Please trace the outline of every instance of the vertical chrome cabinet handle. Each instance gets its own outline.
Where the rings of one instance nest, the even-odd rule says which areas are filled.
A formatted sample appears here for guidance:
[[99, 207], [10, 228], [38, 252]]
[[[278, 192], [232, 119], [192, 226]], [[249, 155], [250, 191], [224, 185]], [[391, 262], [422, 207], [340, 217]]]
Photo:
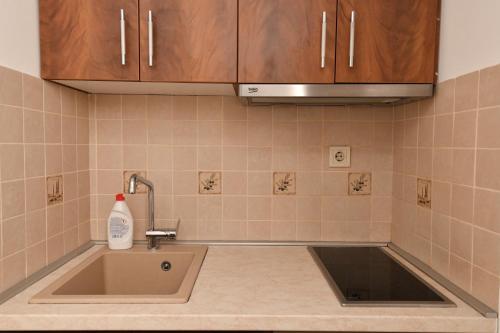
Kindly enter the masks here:
[[349, 54], [349, 67], [352, 68], [354, 67], [354, 53], [355, 33], [355, 25], [356, 13], [354, 10], [351, 12], [350, 31], [350, 35]]
[[326, 23], [327, 25], [326, 18], [326, 13], [324, 10], [322, 13], [322, 24], [321, 43], [321, 68], [325, 68], [326, 44]]
[[120, 27], [121, 47], [121, 65], [126, 65], [126, 47], [125, 28], [125, 14], [124, 9], [120, 9]]
[[149, 10], [148, 17], [148, 64], [151, 68], [153, 65], [153, 27], [152, 12], [153, 11]]

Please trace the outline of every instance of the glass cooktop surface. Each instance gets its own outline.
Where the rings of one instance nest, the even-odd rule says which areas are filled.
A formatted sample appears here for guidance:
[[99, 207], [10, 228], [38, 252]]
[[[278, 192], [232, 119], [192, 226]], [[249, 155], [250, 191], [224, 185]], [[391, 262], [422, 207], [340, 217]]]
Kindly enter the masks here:
[[456, 306], [451, 301], [407, 269], [383, 250], [377, 247], [310, 247], [311, 251], [327, 279], [343, 305], [416, 306]]

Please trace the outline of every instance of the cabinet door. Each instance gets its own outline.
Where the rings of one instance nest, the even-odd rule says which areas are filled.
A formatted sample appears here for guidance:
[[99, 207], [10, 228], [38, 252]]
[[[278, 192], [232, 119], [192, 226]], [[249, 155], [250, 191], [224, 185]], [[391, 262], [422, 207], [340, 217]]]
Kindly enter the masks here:
[[341, 83], [434, 83], [436, 64], [439, 5], [439, 0], [339, 0], [337, 34], [337, 56], [335, 81]]
[[[91, 80], [139, 80], [138, 5], [138, 0], [115, 0], [111, 1], [93, 0], [39, 0], [40, 26], [41, 62], [42, 77], [46, 79]], [[124, 36], [125, 56], [122, 60], [122, 36]], [[124, 24], [122, 29], [122, 11]]]
[[[140, 0], [140, 29], [141, 67], [141, 81], [187, 82], [230, 83], [236, 82], [237, 74], [236, 70], [237, 52], [237, 0]], [[150, 11], [152, 24], [148, 24]]]
[[[337, 0], [239, 0], [239, 27], [238, 82], [243, 83], [332, 83], [334, 79], [336, 15]], [[326, 15], [325, 46], [325, 61], [322, 67], [322, 57], [323, 11]]]

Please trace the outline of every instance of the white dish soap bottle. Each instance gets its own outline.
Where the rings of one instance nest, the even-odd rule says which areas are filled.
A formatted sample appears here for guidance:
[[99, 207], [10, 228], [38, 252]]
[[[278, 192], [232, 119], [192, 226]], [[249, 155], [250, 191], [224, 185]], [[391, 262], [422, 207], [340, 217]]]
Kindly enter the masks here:
[[133, 218], [129, 209], [125, 201], [124, 195], [120, 193], [116, 195], [116, 201], [108, 219], [108, 248], [115, 250], [131, 249], [133, 242]]

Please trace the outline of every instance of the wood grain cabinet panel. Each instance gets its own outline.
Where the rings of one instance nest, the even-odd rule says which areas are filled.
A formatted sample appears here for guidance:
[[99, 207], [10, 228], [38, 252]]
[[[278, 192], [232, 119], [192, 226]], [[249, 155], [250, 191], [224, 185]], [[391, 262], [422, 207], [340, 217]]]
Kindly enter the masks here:
[[[332, 83], [334, 79], [336, 16], [337, 0], [239, 0], [239, 27], [238, 82], [243, 83]], [[327, 19], [325, 59], [325, 67], [321, 69], [321, 52], [322, 14], [325, 10]]]
[[[138, 0], [39, 0], [40, 24], [41, 64], [42, 78], [47, 79], [94, 80], [139, 80], [138, 5]], [[122, 65], [121, 56], [121, 8], [125, 14], [126, 58], [125, 65]]]
[[[437, 41], [438, 30], [439, 0], [339, 0], [337, 34], [337, 53], [335, 82], [342, 83], [433, 83], [435, 78]], [[355, 11], [354, 56], [353, 68], [349, 67], [350, 38], [351, 28], [351, 13]]]
[[[141, 60], [141, 81], [186, 82], [232, 83], [237, 81], [237, 0], [140, 0], [140, 38]], [[152, 14], [153, 30], [153, 56], [152, 67], [149, 63], [149, 35], [148, 26], [149, 10]]]

